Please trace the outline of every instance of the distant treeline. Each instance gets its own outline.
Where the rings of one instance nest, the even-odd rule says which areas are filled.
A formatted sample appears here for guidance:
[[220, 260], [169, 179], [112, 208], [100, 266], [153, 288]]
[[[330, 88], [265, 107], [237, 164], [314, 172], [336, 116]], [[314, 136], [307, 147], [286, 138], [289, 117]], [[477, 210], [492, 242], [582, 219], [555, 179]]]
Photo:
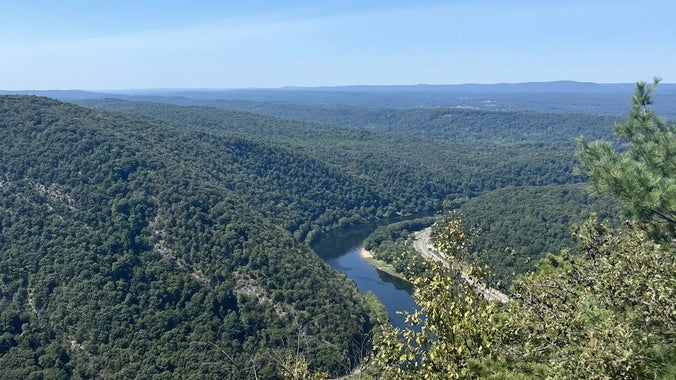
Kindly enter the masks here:
[[[454, 108], [423, 108], [403, 109], [297, 105], [281, 103], [215, 100], [197, 100], [178, 98], [149, 97], [155, 102], [183, 105], [208, 106], [224, 110], [243, 111], [286, 119], [340, 126], [419, 137], [456, 141], [465, 143], [546, 144], [574, 144], [576, 136], [583, 135], [592, 138], [612, 138], [612, 125], [622, 119], [617, 116], [592, 115], [579, 113], [545, 113], [529, 111], [503, 111]], [[139, 107], [137, 102], [125, 104], [124, 100], [80, 100], [83, 105], [130, 111]]]

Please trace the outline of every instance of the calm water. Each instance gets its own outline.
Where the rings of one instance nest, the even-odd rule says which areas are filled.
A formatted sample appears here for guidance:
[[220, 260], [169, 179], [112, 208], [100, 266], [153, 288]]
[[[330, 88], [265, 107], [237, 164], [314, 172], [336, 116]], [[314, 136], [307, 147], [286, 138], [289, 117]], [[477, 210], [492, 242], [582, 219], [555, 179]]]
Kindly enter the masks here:
[[372, 291], [387, 310], [393, 325], [401, 328], [405, 326], [403, 316], [398, 314], [397, 311], [404, 311], [411, 312], [417, 307], [410, 293], [412, 289], [409, 284], [377, 270], [367, 261], [360, 256], [359, 251], [362, 241], [377, 227], [374, 225], [368, 225], [357, 228], [344, 229], [330, 232], [317, 243], [313, 247], [317, 254], [335, 270], [345, 273], [349, 279], [354, 280], [360, 292]]

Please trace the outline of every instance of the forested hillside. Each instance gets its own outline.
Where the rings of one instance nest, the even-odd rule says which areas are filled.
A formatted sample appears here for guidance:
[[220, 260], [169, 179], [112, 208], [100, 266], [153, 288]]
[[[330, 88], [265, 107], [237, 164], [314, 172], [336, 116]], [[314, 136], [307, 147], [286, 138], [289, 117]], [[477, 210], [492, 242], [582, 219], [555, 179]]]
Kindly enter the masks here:
[[485, 193], [464, 203], [461, 208], [465, 223], [469, 227], [478, 228], [478, 234], [473, 250], [475, 260], [487, 264], [502, 288], [508, 289], [513, 278], [534, 269], [541, 257], [548, 253], [558, 252], [575, 244], [570, 232], [573, 224], [581, 224], [594, 212], [598, 218], [616, 221], [621, 212], [619, 203], [607, 197], [590, 194], [583, 184], [531, 187], [509, 187]]
[[177, 127], [256, 139], [299, 151], [325, 164], [367, 181], [395, 199], [407, 197], [407, 202], [419, 202], [429, 198], [444, 199], [475, 196], [487, 190], [508, 186], [559, 184], [580, 181], [572, 175], [573, 151], [571, 147], [528, 140], [518, 144], [499, 144], [486, 133], [481, 141], [466, 141], [456, 142], [386, 133], [287, 120], [241, 112], [204, 107], [186, 107], [155, 103], [109, 100], [85, 102], [89, 105], [172, 124]]
[[[492, 127], [482, 130], [477, 122], [461, 128], [478, 130], [463, 141], [437, 135], [415, 136], [409, 131], [339, 127], [220, 109], [102, 99], [87, 104], [108, 110], [89, 109], [34, 96], [0, 96], [0, 187], [2, 203], [0, 210], [0, 299], [1, 307], [0, 364], [11, 377], [50, 376], [108, 377], [195, 376], [234, 378], [281, 376], [286, 366], [307, 363], [310, 369], [337, 375], [351, 370], [363, 356], [374, 323], [368, 308], [352, 283], [331, 271], [307, 246], [328, 229], [384, 218], [430, 214], [504, 186], [518, 187], [567, 184], [581, 180], [572, 176], [572, 148], [545, 140], [535, 126], [522, 138], [511, 138]], [[404, 115], [396, 124], [397, 129], [413, 120]]]
[[[592, 211], [603, 216], [615, 216], [619, 211], [600, 198], [589, 196], [581, 186], [568, 186], [583, 179], [572, 175], [574, 138], [583, 133], [593, 136], [611, 135], [613, 118], [587, 115], [559, 115], [528, 112], [488, 112], [430, 109], [412, 110], [326, 109], [324, 114], [310, 107], [284, 105], [309, 115], [332, 117], [343, 111], [345, 118], [333, 121], [349, 124], [358, 119], [372, 127], [340, 127], [272, 118], [261, 115], [203, 107], [188, 107], [165, 104], [106, 99], [83, 102], [90, 105], [176, 125], [181, 128], [252, 138], [303, 153], [359, 180], [373, 193], [386, 195], [388, 206], [374, 210], [377, 217], [392, 217], [402, 213], [414, 215], [440, 211], [444, 200], [446, 207], [462, 207], [468, 224], [482, 228], [476, 252], [485, 252], [480, 259], [489, 263], [502, 285], [507, 287], [514, 276], [532, 269], [540, 256], [573, 244], [568, 232], [572, 222], [582, 222]], [[259, 104], [251, 110], [265, 110], [266, 104]], [[413, 137], [417, 130], [419, 135], [430, 132], [428, 137]]]
[[[354, 185], [328, 168], [285, 151], [246, 141], [187, 131], [90, 110], [44, 98], [11, 96], [0, 98], [0, 137], [3, 149], [0, 158], [0, 239], [3, 248], [0, 257], [0, 366], [8, 378], [51, 377], [197, 377], [246, 378], [254, 370], [262, 377], [276, 377], [285, 361], [307, 358], [310, 368], [335, 373], [347, 372], [360, 356], [355, 351], [371, 328], [369, 316], [353, 285], [336, 274], [292, 235], [291, 230], [333, 208], [310, 202], [321, 200], [347, 203], [340, 193]], [[356, 208], [378, 206], [376, 195], [354, 196]], [[265, 164], [273, 162], [284, 166], [284, 171]], [[311, 197], [312, 191], [323, 191], [323, 197]]]
[[[279, 103], [226, 100], [203, 100], [155, 96], [157, 97], [140, 97], [157, 103], [174, 104], [188, 106], [206, 106], [227, 110], [243, 111], [286, 119], [304, 121], [419, 137], [454, 141], [463, 143], [520, 144], [526, 143], [563, 144], [574, 145], [576, 136], [583, 135], [596, 139], [612, 137], [612, 124], [620, 119], [616, 116], [608, 116], [571, 113], [556, 114], [527, 111], [499, 111], [453, 108], [421, 108], [405, 109], [302, 105]], [[109, 109], [140, 110], [139, 102], [135, 107], [122, 101], [108, 100], [80, 100], [82, 105], [102, 107]]]
[[[582, 224], [592, 214], [603, 220], [619, 221], [618, 216], [622, 214], [619, 203], [611, 198], [590, 194], [584, 184], [508, 187], [490, 191], [468, 200], [453, 212], [458, 218], [462, 218], [468, 234], [472, 235], [472, 251], [465, 259], [479, 265], [486, 265], [490, 273], [490, 283], [507, 293], [514, 278], [535, 269], [539, 260], [548, 253], [557, 252], [574, 246], [574, 240], [570, 233], [572, 226]], [[428, 217], [379, 227], [364, 242], [364, 247], [381, 260], [391, 265], [402, 274], [413, 275], [420, 272], [419, 254], [411, 247], [412, 233], [434, 224], [435, 231], [445, 225], [438, 220]]]

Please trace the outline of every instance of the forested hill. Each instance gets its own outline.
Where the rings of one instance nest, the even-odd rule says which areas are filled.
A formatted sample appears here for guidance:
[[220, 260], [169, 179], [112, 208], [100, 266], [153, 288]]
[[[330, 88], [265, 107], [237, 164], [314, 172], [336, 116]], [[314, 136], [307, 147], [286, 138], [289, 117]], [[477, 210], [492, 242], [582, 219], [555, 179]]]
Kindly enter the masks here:
[[[186, 377], [188, 373], [206, 377], [248, 378], [254, 368], [261, 377], [275, 377], [281, 364], [288, 359], [307, 360], [311, 368], [341, 375], [357, 364], [373, 321], [354, 285], [330, 270], [306, 245], [328, 229], [380, 218], [432, 213], [441, 209], [444, 201], [453, 202], [506, 186], [535, 186], [571, 183], [572, 151], [569, 146], [539, 142], [449, 141], [287, 120], [244, 112], [105, 99], [95, 104], [117, 112], [89, 109], [40, 97], [4, 96], [0, 98], [0, 325], [0, 368], [12, 368], [9, 377]], [[293, 341], [303, 341], [300, 352]]]
[[492, 111], [452, 108], [425, 108], [401, 110], [392, 109], [316, 108], [266, 103], [262, 104], [227, 103], [221, 102], [218, 107], [237, 109], [279, 117], [344, 126], [369, 130], [460, 142], [484, 142], [513, 144], [526, 143], [553, 143], [574, 144], [575, 138], [580, 135], [591, 136], [595, 138], [611, 138], [612, 124], [619, 119], [615, 117], [577, 114], [550, 114], [527, 111]]
[[593, 212], [602, 220], [616, 220], [621, 213], [621, 208], [618, 203], [609, 198], [591, 194], [584, 184], [570, 184], [557, 186], [521, 187], [507, 187], [483, 194], [470, 200], [461, 206], [466, 225], [478, 227], [480, 232], [473, 247], [474, 259], [489, 265], [503, 288], [507, 290], [515, 277], [534, 269], [539, 261], [545, 254], [560, 251], [574, 246], [574, 240], [570, 233], [571, 225], [581, 225]]
[[[243, 111], [286, 119], [303, 121], [418, 137], [447, 140], [465, 143], [494, 143], [516, 144], [529, 143], [562, 144], [574, 146], [576, 137], [582, 135], [595, 139], [612, 139], [612, 125], [621, 119], [616, 116], [608, 116], [573, 113], [545, 113], [529, 111], [504, 111], [452, 108], [422, 108], [404, 109], [299, 105], [284, 103], [260, 102], [238, 100], [194, 99], [178, 97], [158, 97], [139, 97], [153, 102], [189, 106], [206, 106], [229, 110]], [[130, 109], [129, 104], [141, 104], [110, 100], [90, 99], [77, 101], [82, 105], [107, 108]]]
[[[175, 377], [248, 378], [254, 368], [260, 377], [274, 377], [283, 358], [306, 357], [311, 367], [336, 374], [348, 371], [358, 358], [356, 341], [361, 343], [373, 324], [354, 286], [333, 272], [289, 231], [302, 231], [306, 222], [376, 207], [381, 201], [329, 167], [295, 154], [250, 141], [173, 128], [36, 97], [0, 96], [0, 309], [0, 367], [7, 378], [56, 377], [106, 378], [135, 377]], [[353, 201], [353, 207], [333, 215], [336, 204], [346, 205]], [[304, 342], [298, 353], [296, 337]]]
[[476, 196], [485, 191], [507, 186], [560, 184], [581, 180], [572, 176], [573, 148], [562, 144], [545, 144], [526, 141], [516, 144], [497, 143], [487, 135], [484, 140], [458, 142], [409, 136], [279, 119], [262, 115], [204, 107], [188, 107], [146, 102], [132, 102], [109, 99], [104, 101], [86, 102], [90, 105], [174, 125], [178, 127], [218, 134], [239, 136], [293, 149], [362, 181], [394, 202], [385, 214], [392, 215], [392, 210], [401, 209], [401, 204], [416, 204], [415, 209], [422, 211], [421, 207], [438, 211], [442, 200]]

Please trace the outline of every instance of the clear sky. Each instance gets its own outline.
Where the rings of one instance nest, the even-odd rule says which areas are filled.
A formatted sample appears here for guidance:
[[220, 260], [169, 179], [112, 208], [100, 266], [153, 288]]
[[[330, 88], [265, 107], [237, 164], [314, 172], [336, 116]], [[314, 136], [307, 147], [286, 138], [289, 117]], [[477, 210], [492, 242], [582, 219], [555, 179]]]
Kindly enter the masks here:
[[0, 2], [0, 89], [87, 89], [176, 88], [223, 88], [381, 84], [454, 84], [570, 80], [609, 83], [628, 83], [660, 76], [668, 83], [676, 83], [676, 0], [607, 0], [534, 1], [480, 0], [434, 1], [430, 0], [262, 1], [146, 1], [142, 0], [88, 1], [22, 1]]

